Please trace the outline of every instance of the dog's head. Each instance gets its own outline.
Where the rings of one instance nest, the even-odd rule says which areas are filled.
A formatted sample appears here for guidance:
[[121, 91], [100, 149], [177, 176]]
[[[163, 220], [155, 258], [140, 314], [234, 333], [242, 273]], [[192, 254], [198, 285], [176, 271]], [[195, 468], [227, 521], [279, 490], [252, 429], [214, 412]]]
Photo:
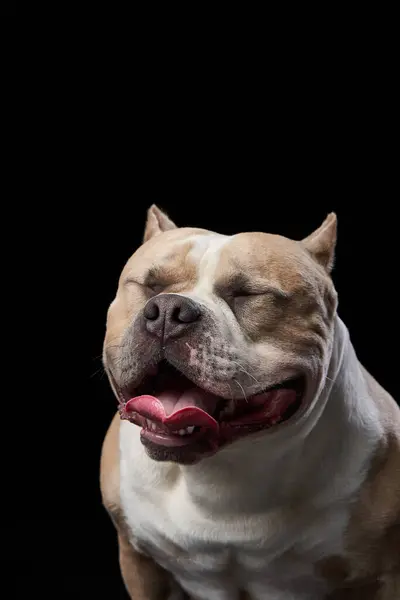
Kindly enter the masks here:
[[121, 417], [141, 427], [141, 440], [153, 459], [192, 463], [227, 445], [252, 436], [270, 435], [293, 425], [312, 411], [325, 378], [331, 352], [337, 297], [330, 275], [336, 239], [336, 217], [331, 213], [318, 230], [301, 241], [264, 233], [243, 233], [227, 236], [196, 228], [179, 228], [155, 206], [149, 208], [143, 243], [130, 259], [122, 272], [116, 297], [109, 308], [104, 349], [104, 363], [113, 389], [119, 401]]

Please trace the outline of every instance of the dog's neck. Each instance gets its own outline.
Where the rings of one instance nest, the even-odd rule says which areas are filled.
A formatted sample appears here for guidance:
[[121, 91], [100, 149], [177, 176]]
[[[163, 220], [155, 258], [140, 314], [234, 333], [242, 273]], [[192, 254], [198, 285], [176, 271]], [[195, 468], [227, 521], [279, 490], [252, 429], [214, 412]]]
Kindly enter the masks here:
[[[277, 435], [268, 434], [253, 439], [243, 440], [192, 466], [180, 467], [188, 492], [194, 502], [214, 513], [220, 511], [274, 508], [293, 502], [312, 501], [316, 508], [349, 496], [355, 491], [355, 482], [359, 481], [358, 475], [366, 468], [366, 463], [381, 434], [377, 410], [369, 392], [362, 369], [350, 340], [347, 329], [340, 318], [336, 317], [334, 328], [334, 339], [328, 371], [313, 415], [298, 428], [289, 426]], [[340, 480], [332, 481], [335, 473], [339, 474]]]

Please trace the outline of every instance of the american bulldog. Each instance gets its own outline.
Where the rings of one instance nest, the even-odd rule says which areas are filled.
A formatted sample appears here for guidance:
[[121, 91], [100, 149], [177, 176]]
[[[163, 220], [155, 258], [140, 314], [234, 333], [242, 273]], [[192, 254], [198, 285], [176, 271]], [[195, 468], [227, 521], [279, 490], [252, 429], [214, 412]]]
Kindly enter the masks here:
[[116, 296], [109, 309], [104, 346], [104, 365], [120, 407], [105, 437], [101, 460], [101, 490], [104, 503], [118, 534], [121, 573], [130, 597], [135, 600], [279, 600], [400, 599], [400, 410], [394, 400], [360, 364], [346, 328], [337, 313], [337, 295], [331, 276], [336, 239], [336, 216], [331, 213], [317, 230], [301, 241], [264, 233], [244, 233], [228, 236], [197, 228], [179, 228], [154, 205], [148, 212], [143, 242], [124, 267]]

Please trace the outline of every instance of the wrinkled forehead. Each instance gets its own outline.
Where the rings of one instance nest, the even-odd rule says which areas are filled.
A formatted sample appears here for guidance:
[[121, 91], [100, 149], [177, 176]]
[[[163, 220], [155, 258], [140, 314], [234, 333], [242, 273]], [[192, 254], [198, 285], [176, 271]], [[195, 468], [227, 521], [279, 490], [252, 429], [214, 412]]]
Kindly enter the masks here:
[[291, 286], [301, 277], [300, 272], [308, 261], [305, 253], [297, 242], [281, 236], [263, 233], [242, 233], [231, 236], [224, 235], [200, 229], [181, 228], [166, 232], [152, 239], [138, 249], [128, 262], [122, 274], [126, 277], [135, 276], [141, 283], [145, 283], [150, 279], [164, 279], [176, 283], [184, 281], [193, 286], [201, 282], [213, 284], [223, 281], [228, 285], [239, 278], [267, 278], [272, 284], [278, 284], [282, 287]]

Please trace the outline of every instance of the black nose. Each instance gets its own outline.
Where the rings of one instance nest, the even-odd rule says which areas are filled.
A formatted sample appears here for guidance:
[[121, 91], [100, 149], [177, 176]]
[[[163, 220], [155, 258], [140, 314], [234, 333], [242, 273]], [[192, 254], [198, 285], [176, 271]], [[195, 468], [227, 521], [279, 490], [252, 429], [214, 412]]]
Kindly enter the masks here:
[[199, 320], [201, 315], [201, 310], [199, 305], [189, 298], [175, 294], [161, 294], [148, 301], [144, 309], [143, 313], [146, 329], [154, 335], [162, 339], [179, 336], [185, 332], [191, 324]]

